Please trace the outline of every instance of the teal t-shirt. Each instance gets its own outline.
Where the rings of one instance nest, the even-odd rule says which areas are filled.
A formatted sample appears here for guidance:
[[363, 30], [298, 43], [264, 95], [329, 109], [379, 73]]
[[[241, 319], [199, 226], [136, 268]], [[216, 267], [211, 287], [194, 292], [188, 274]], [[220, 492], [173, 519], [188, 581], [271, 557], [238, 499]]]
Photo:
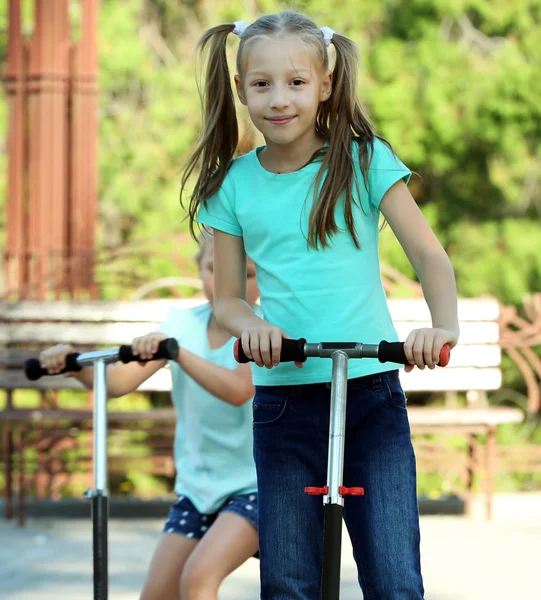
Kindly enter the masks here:
[[[352, 153], [356, 157], [357, 201], [353, 208], [360, 248], [356, 247], [347, 229], [343, 212], [343, 203], [338, 203], [335, 216], [340, 231], [332, 237], [330, 247], [316, 250], [307, 244], [310, 209], [313, 201], [313, 183], [321, 163], [316, 161], [293, 173], [275, 174], [264, 169], [259, 161], [257, 149], [233, 161], [219, 192], [209, 199], [199, 210], [198, 221], [208, 226], [243, 238], [246, 254], [255, 262], [264, 318], [293, 338], [306, 338], [308, 342], [351, 341], [376, 344], [382, 340], [397, 341], [397, 335], [391, 319], [381, 279], [378, 247], [380, 203], [387, 190], [400, 179], [409, 180], [411, 172], [382, 141], [376, 140], [366, 187], [358, 162], [357, 143], [352, 141]], [[310, 358], [300, 370], [292, 363], [282, 363], [270, 370], [252, 365], [254, 385], [285, 385], [327, 382], [331, 380], [332, 364], [330, 359]], [[395, 369], [397, 365], [389, 363], [382, 364], [372, 358], [349, 361], [349, 379]]]
[[[217, 511], [231, 496], [255, 492], [257, 488], [255, 466], [253, 457], [252, 404], [248, 402], [239, 407], [233, 406], [213, 396], [186, 374], [175, 361], [170, 361], [172, 381], [172, 399], [177, 415], [174, 449], [176, 473], [175, 494], [188, 496], [199, 512], [209, 514]], [[181, 350], [185, 349], [215, 364], [230, 369], [238, 368], [233, 353], [233, 338], [220, 348], [210, 349], [208, 341], [207, 328], [211, 313], [211, 306], [207, 303], [188, 309], [171, 309], [165, 322], [161, 325], [160, 330], [179, 342]]]

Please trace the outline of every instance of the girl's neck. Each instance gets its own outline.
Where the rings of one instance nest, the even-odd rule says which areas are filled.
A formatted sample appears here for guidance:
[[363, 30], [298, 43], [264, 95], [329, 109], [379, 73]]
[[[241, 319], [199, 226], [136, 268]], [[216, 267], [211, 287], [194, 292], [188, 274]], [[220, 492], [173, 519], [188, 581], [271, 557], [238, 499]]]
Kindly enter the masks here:
[[274, 144], [269, 140], [266, 146], [259, 155], [259, 159], [262, 165], [266, 170], [279, 174], [293, 172], [302, 168], [308, 164], [315, 153], [324, 146], [324, 140], [315, 134], [307, 139], [302, 138], [290, 144], [286, 145]]

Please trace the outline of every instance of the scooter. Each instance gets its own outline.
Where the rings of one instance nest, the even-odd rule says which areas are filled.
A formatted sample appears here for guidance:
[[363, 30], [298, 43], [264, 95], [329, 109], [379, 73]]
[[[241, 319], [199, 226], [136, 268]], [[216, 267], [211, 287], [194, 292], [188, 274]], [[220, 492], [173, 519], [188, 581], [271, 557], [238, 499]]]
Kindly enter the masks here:
[[[410, 364], [405, 355], [403, 343], [382, 341], [378, 344], [366, 344], [353, 342], [307, 343], [305, 338], [295, 340], [283, 339], [280, 362], [305, 362], [308, 357], [332, 358], [332, 370], [329, 439], [327, 471], [327, 484], [323, 487], [306, 487], [304, 491], [310, 495], [322, 495], [324, 507], [323, 557], [322, 574], [322, 600], [338, 600], [340, 593], [341, 550], [342, 540], [342, 524], [344, 505], [344, 496], [349, 495], [364, 496], [364, 487], [343, 487], [343, 478], [348, 374], [348, 359], [353, 358], [369, 358], [378, 359], [381, 363], [389, 362], [406, 365]], [[250, 362], [243, 350], [241, 340], [237, 339], [234, 346], [235, 359], [240, 363]], [[447, 343], [441, 350], [438, 366], [446, 367], [450, 359], [450, 347]]]
[[[93, 470], [94, 488], [86, 491], [83, 496], [91, 501], [91, 509], [93, 528], [93, 572], [94, 600], [108, 600], [108, 527], [109, 505], [107, 470], [107, 365], [118, 361], [125, 363], [141, 360], [133, 354], [131, 346], [123, 345], [116, 349], [94, 351], [86, 353], [73, 353], [67, 356], [65, 368], [62, 373], [79, 371], [86, 366], [94, 366], [94, 380], [93, 384], [94, 394], [93, 419], [94, 435]], [[167, 359], [174, 360], [178, 357], [179, 347], [177, 341], [172, 337], [161, 342], [156, 353], [151, 360]], [[38, 359], [33, 358], [25, 361], [24, 369], [28, 380], [36, 380], [50, 374], [42, 368]]]

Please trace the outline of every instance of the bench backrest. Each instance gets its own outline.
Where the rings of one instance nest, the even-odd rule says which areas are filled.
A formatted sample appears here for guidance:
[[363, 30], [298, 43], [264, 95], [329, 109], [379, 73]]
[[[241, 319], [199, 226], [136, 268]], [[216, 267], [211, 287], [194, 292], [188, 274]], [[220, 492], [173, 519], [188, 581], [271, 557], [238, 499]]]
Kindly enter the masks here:
[[[38, 348], [58, 343], [69, 343], [81, 348], [100, 346], [112, 346], [130, 343], [133, 338], [157, 329], [172, 306], [186, 308], [199, 304], [204, 300], [195, 298], [179, 300], [147, 300], [127, 302], [94, 301], [88, 302], [61, 301], [43, 302], [26, 301], [0, 304], [0, 346], [5, 346], [0, 351], [0, 388], [9, 389], [36, 388], [48, 389], [79, 387], [78, 382], [62, 377], [43, 378], [37, 382], [28, 382], [21, 370], [24, 359], [39, 352]], [[405, 391], [443, 391], [494, 390], [501, 386], [499, 334], [498, 319], [500, 311], [498, 301], [490, 299], [460, 299], [459, 304], [459, 316], [461, 323], [461, 342], [453, 352], [449, 366], [445, 369], [414, 371], [410, 374], [400, 373]], [[401, 299], [388, 301], [399, 339], [405, 339], [413, 328], [430, 327], [430, 315], [424, 299]], [[170, 377], [167, 370], [162, 370], [141, 386], [140, 390], [157, 391], [170, 389]], [[373, 344], [377, 340], [355, 340]]]

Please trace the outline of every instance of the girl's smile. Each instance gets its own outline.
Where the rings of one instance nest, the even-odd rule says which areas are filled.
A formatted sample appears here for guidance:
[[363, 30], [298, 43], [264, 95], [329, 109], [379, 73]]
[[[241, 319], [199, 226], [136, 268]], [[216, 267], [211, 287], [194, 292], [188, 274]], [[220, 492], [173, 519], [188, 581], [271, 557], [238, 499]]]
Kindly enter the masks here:
[[274, 125], [286, 125], [290, 123], [295, 117], [294, 115], [292, 116], [285, 116], [269, 117], [265, 117], [265, 119]]

